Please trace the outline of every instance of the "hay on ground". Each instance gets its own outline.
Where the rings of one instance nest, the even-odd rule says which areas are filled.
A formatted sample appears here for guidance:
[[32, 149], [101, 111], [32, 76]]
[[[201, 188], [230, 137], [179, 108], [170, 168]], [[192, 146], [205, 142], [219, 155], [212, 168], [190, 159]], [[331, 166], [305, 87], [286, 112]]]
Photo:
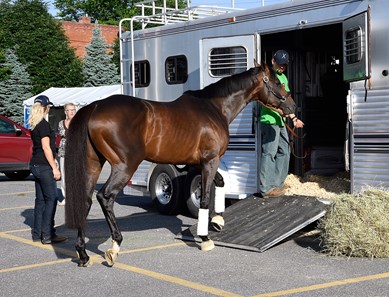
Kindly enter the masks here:
[[343, 172], [333, 176], [321, 176], [309, 175], [303, 178], [292, 174], [288, 175], [288, 176], [285, 182], [290, 188], [286, 190], [286, 195], [297, 195], [310, 196], [318, 198], [323, 198], [332, 199], [336, 198], [339, 194], [346, 193], [350, 193], [350, 180], [348, 174]]
[[324, 251], [330, 255], [335, 256], [363, 257], [374, 258], [382, 258], [389, 257], [389, 192], [384, 190], [379, 189], [369, 188], [357, 195], [343, 194], [336, 197], [333, 203], [325, 216], [319, 221], [318, 228], [321, 232], [321, 240]]
[[309, 196], [327, 199], [333, 202], [326, 214], [323, 218], [319, 220], [317, 227], [320, 234], [321, 245], [324, 252], [332, 256], [364, 257], [373, 258], [385, 258], [389, 257], [389, 191], [384, 189], [368, 188], [358, 194], [354, 195], [350, 195], [350, 181], [349, 176], [345, 173], [340, 173], [334, 176], [321, 176], [309, 175], [303, 178], [290, 174], [287, 178], [285, 183], [291, 187], [286, 192], [287, 195], [296, 195]]

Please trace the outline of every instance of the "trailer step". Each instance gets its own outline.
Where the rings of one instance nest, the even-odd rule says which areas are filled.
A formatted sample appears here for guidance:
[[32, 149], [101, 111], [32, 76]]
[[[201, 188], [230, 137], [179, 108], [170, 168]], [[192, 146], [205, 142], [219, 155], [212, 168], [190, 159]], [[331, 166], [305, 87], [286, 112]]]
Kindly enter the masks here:
[[[225, 226], [221, 232], [216, 232], [210, 228], [209, 235], [216, 245], [253, 251], [262, 252], [266, 250], [300, 230], [315, 221], [324, 216], [331, 203], [325, 200], [320, 200], [313, 197], [301, 196], [285, 196], [266, 199], [251, 196], [238, 202], [227, 208], [224, 214]], [[186, 241], [194, 241], [201, 242], [200, 238], [196, 236], [197, 224], [196, 224], [178, 234], [176, 238]]]

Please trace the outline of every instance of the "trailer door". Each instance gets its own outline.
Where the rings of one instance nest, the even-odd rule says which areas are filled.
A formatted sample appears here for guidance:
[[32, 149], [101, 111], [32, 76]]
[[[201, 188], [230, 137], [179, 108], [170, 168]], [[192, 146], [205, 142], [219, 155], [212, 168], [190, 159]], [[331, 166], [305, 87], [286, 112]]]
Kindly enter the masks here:
[[[226, 197], [239, 199], [244, 198], [256, 191], [257, 183], [257, 162], [255, 128], [254, 103], [250, 103], [237, 117], [229, 126], [230, 136], [230, 142], [227, 151], [223, 157], [220, 167], [224, 173]], [[254, 66], [254, 58], [259, 62], [258, 56], [259, 50], [259, 35], [254, 34], [250, 35], [203, 39], [200, 43], [200, 83], [202, 88], [221, 79], [221, 78], [242, 72]]]
[[369, 43], [369, 11], [365, 12], [347, 19], [343, 23], [343, 70], [344, 80], [349, 82], [367, 79], [370, 77]]
[[[354, 193], [358, 192], [368, 185], [376, 187], [389, 186], [389, 176], [386, 171], [389, 165], [389, 137], [388, 122], [384, 116], [389, 110], [389, 105], [387, 102], [388, 88], [377, 87], [377, 83], [375, 80], [371, 86], [369, 80], [371, 76], [371, 48], [369, 48], [370, 40], [370, 9], [362, 13], [345, 20], [343, 24], [344, 80], [350, 82], [350, 89], [348, 97], [349, 142], [351, 190]], [[373, 61], [374, 67], [381, 60], [376, 54]]]

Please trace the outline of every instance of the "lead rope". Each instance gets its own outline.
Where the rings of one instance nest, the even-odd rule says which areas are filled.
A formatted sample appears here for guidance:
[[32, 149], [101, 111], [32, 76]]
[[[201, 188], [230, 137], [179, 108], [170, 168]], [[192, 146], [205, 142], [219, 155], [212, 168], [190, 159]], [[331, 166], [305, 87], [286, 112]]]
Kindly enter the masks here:
[[[291, 154], [296, 158], [299, 159], [303, 159], [307, 157], [307, 152], [305, 152], [304, 156], [297, 156], [294, 151], [294, 141], [289, 138], [289, 145], [291, 150]], [[294, 128], [292, 129], [287, 123], [284, 119], [285, 118], [281, 117], [287, 129], [295, 138], [300, 139], [302, 138], [298, 136], [294, 130], [296, 129]]]

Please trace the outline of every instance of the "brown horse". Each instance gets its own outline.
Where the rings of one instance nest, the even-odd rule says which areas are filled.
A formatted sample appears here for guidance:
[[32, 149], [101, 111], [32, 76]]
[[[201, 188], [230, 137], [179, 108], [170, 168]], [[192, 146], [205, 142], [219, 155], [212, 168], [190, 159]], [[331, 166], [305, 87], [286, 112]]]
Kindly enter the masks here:
[[78, 229], [78, 238], [75, 246], [79, 257], [79, 266], [88, 266], [89, 260], [86, 250], [84, 227], [92, 202], [92, 195], [104, 163], [108, 161], [111, 166], [111, 172], [107, 181], [96, 195], [110, 229], [113, 242], [112, 247], [106, 251], [106, 259], [109, 265], [113, 265], [118, 253], [123, 238], [117, 224], [113, 209], [115, 198], [128, 182], [140, 163], [145, 160], [157, 163], [174, 164], [184, 164], [200, 166], [202, 175], [202, 191], [199, 215], [200, 236], [202, 240], [201, 250], [211, 250], [214, 246], [212, 240], [208, 238], [208, 208], [211, 186], [218, 168], [220, 159], [226, 151], [229, 141], [229, 125], [248, 103], [255, 100], [286, 115], [295, 112], [295, 103], [276, 78], [273, 71], [263, 64], [239, 74], [224, 78], [217, 82], [197, 91], [188, 91], [176, 100], [171, 102], [157, 102], [121, 95], [115, 95], [92, 103], [80, 109], [73, 119], [68, 130], [65, 163], [66, 187], [66, 226]]

